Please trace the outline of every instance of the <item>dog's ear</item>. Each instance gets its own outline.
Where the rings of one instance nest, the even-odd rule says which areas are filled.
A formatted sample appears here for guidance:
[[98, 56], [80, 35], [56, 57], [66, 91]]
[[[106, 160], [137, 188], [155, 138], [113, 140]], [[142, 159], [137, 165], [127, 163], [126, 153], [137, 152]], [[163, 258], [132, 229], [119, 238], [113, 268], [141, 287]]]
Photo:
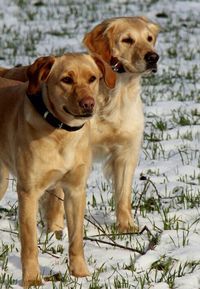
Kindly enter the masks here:
[[84, 36], [83, 42], [90, 52], [101, 55], [101, 56], [105, 61], [109, 63], [111, 56], [111, 50], [108, 36], [107, 35], [108, 27], [109, 23], [108, 21], [104, 21], [104, 22], [100, 24], [95, 27], [89, 32]]
[[112, 70], [111, 66], [106, 63], [99, 55], [93, 54], [92, 56], [94, 60], [99, 68], [103, 76], [105, 84], [107, 85], [107, 87], [111, 89], [115, 87], [116, 79], [116, 73]]
[[147, 25], [150, 30], [151, 30], [155, 37], [157, 37], [157, 36], [161, 29], [159, 25], [158, 24], [151, 21], [145, 16], [139, 16], [138, 18], [145, 22], [146, 22]]
[[53, 65], [55, 61], [55, 57], [51, 56], [46, 56], [48, 57], [41, 57], [36, 60], [33, 64], [28, 67], [27, 74], [28, 80], [29, 82], [27, 92], [29, 94], [35, 94], [39, 92], [41, 82], [43, 82], [47, 81], [49, 74]]
[[158, 24], [151, 22], [149, 22], [148, 25], [149, 29], [153, 32], [154, 36], [157, 38], [159, 31], [160, 33], [161, 28]]

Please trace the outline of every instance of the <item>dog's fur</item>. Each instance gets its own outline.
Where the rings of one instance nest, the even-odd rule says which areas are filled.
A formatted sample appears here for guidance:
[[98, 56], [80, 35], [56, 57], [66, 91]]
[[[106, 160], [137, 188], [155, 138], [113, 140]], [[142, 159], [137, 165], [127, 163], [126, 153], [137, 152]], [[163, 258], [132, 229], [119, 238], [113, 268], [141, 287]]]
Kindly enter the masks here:
[[[131, 213], [131, 199], [132, 181], [135, 169], [137, 165], [142, 141], [144, 125], [143, 107], [140, 95], [141, 86], [140, 84], [142, 76], [156, 70], [156, 63], [158, 59], [154, 46], [160, 29], [158, 25], [152, 22], [145, 17], [121, 17], [107, 20], [98, 25], [90, 32], [86, 34], [83, 42], [90, 52], [100, 55], [109, 65], [120, 66], [124, 69], [125, 73], [116, 73], [117, 80], [115, 89], [111, 90], [107, 88], [103, 82], [101, 82], [100, 89], [100, 94], [97, 99], [97, 112], [95, 116], [91, 121], [92, 131], [93, 157], [105, 160], [105, 174], [107, 178], [111, 178], [113, 183], [116, 208], [117, 224], [119, 231], [123, 232], [136, 231], [138, 228], [133, 219]], [[49, 202], [57, 209], [53, 210], [58, 213], [47, 215], [48, 228], [51, 232], [63, 228], [62, 214], [62, 210], [58, 210], [57, 207], [61, 208], [62, 204], [54, 195], [62, 196], [62, 192], [59, 190], [49, 197]], [[1, 76], [23, 80], [24, 71], [22, 67], [9, 70], [2, 68]]]
[[[36, 216], [39, 199], [46, 190], [50, 190], [56, 187], [63, 188], [64, 194], [64, 204], [69, 236], [69, 266], [71, 273], [75, 276], [85, 276], [89, 274], [84, 258], [83, 245], [83, 223], [85, 204], [85, 186], [90, 165], [91, 156], [90, 133], [90, 124], [88, 120], [93, 115], [93, 107], [99, 88], [99, 80], [102, 76], [109, 87], [113, 88], [115, 81], [115, 75], [109, 66], [105, 65], [98, 57], [94, 57], [84, 54], [66, 54], [60, 57], [43, 57], [38, 59], [30, 66], [26, 70], [29, 82], [21, 83], [0, 78], [0, 116], [1, 120], [0, 133], [0, 178], [1, 184], [0, 199], [6, 191], [8, 170], [17, 177], [17, 189], [19, 204], [19, 216], [21, 247], [21, 255], [23, 279], [23, 287], [42, 284], [38, 261]], [[34, 108], [27, 95], [38, 97], [38, 92], [42, 92], [42, 97], [49, 111], [62, 122], [72, 127], [84, 125], [81, 129], [71, 132], [51, 126]]]
[[99, 54], [108, 64], [112, 65], [113, 58], [116, 65], [122, 66], [125, 72], [121, 73], [116, 73], [117, 79], [115, 89], [111, 90], [107, 89], [103, 83], [100, 86], [100, 96], [98, 96], [97, 111], [95, 118], [91, 119], [92, 129], [93, 157], [98, 156], [105, 158], [105, 173], [106, 177], [111, 177], [113, 183], [116, 208], [117, 224], [118, 228], [122, 232], [134, 231], [138, 229], [131, 215], [131, 200], [132, 180], [139, 156], [143, 134], [144, 122], [143, 107], [140, 95], [141, 86], [140, 83], [142, 75], [156, 70], [156, 61], [148, 62], [147, 55], [154, 57], [158, 60], [158, 56], [155, 52], [154, 47], [159, 30], [159, 26], [144, 17], [122, 17], [118, 18], [109, 19], [96, 26], [93, 30], [85, 35], [83, 42], [90, 52]]

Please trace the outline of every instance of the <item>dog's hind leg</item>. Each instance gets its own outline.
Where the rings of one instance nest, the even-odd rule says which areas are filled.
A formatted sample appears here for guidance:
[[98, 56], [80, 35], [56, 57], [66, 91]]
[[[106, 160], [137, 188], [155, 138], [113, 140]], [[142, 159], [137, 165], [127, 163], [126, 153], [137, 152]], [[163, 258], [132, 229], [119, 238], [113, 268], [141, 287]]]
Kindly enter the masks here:
[[9, 172], [9, 171], [5, 165], [1, 162], [0, 163], [0, 200], [2, 199], [6, 191], [8, 186]]
[[54, 232], [56, 236], [57, 240], [58, 238], [59, 240], [62, 235], [62, 231], [64, 227], [64, 193], [62, 188], [58, 187], [55, 189], [46, 191], [44, 195], [41, 197], [39, 206], [42, 218], [47, 228], [47, 232]]

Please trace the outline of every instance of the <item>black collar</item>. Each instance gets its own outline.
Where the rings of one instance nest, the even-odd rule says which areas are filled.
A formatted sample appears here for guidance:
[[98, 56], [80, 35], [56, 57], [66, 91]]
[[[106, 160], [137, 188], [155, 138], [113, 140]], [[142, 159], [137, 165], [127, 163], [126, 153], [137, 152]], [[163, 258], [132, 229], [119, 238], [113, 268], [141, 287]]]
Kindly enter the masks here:
[[113, 55], [110, 60], [110, 64], [111, 66], [113, 71], [119, 73], [124, 73], [125, 71], [123, 64], [119, 61], [117, 57], [113, 57]]
[[51, 125], [56, 128], [61, 128], [67, 131], [71, 132], [79, 130], [85, 125], [77, 126], [72, 127], [62, 122], [53, 116], [54, 115], [50, 112], [49, 111], [45, 105], [42, 97], [42, 93], [40, 92], [32, 95], [28, 94], [27, 95], [32, 104], [38, 113]]

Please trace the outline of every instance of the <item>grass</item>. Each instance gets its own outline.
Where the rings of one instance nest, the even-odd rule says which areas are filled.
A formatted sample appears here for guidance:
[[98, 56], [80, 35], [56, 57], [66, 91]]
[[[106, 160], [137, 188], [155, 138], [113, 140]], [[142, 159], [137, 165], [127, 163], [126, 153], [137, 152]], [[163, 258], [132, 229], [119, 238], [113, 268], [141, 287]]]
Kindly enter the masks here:
[[[200, 50], [198, 45], [199, 37], [198, 17], [194, 9], [182, 14], [174, 11], [167, 11], [161, 0], [135, 1], [87, 1], [80, 9], [79, 0], [63, 1], [36, 1], [30, 4], [23, 0], [8, 0], [9, 7], [7, 18], [0, 11], [0, 19], [4, 23], [0, 27], [1, 43], [0, 52], [0, 64], [9, 66], [19, 64], [26, 64], [32, 62], [37, 56], [52, 53], [61, 54], [66, 51], [83, 50], [81, 41], [83, 34], [104, 18], [122, 15], [153, 14], [162, 27], [162, 31], [159, 38], [158, 49], [160, 55], [159, 72], [155, 75], [145, 77], [142, 81], [142, 96], [145, 107], [145, 129], [143, 146], [139, 165], [133, 186], [133, 198], [132, 207], [136, 220], [144, 230], [141, 234], [118, 234], [115, 225], [115, 208], [110, 184], [102, 177], [98, 166], [93, 169], [95, 182], [88, 183], [87, 207], [85, 225], [85, 249], [88, 263], [94, 271], [91, 276], [83, 280], [71, 277], [67, 267], [67, 238], [65, 233], [63, 239], [57, 240], [54, 235], [47, 235], [39, 222], [39, 238], [38, 245], [41, 258], [47, 258], [51, 260], [50, 274], [55, 275], [50, 282], [52, 288], [104, 289], [123, 288], [147, 289], [162, 282], [167, 284], [170, 289], [180, 288], [177, 283], [180, 278], [200, 273], [200, 262], [195, 259], [184, 261], [170, 256], [170, 252], [192, 248], [195, 244], [194, 235], [199, 237], [200, 177], [200, 155], [199, 148], [200, 108], [199, 70], [198, 63]], [[0, 222], [6, 222], [5, 228], [0, 229], [2, 240], [0, 244], [0, 289], [11, 288], [19, 284], [18, 267], [13, 271], [10, 256], [19, 257], [20, 253], [18, 234], [17, 202], [11, 202], [4, 206], [0, 206]], [[86, 238], [96, 238], [100, 242], [94, 242]], [[138, 264], [149, 264], [146, 268], [141, 268]], [[54, 274], [58, 267], [62, 269], [58, 275]], [[15, 192], [15, 183], [11, 189]]]

